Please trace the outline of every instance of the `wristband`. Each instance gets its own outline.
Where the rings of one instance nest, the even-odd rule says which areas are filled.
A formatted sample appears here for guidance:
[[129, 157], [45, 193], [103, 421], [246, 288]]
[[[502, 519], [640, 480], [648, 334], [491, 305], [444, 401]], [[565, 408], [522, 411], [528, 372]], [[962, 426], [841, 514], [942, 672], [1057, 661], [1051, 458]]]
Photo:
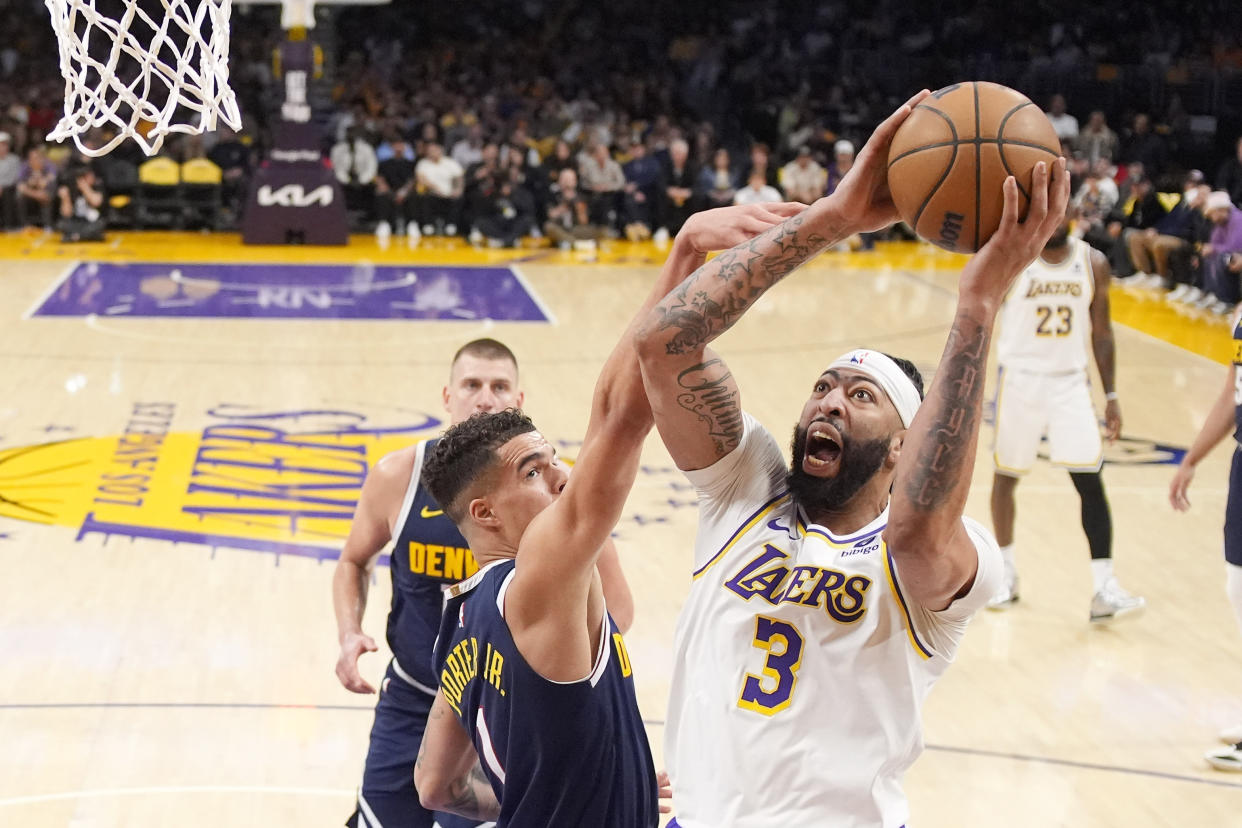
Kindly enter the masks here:
[[1106, 401], [1116, 401], [1120, 398], [1116, 391], [1110, 391], [1105, 394]]

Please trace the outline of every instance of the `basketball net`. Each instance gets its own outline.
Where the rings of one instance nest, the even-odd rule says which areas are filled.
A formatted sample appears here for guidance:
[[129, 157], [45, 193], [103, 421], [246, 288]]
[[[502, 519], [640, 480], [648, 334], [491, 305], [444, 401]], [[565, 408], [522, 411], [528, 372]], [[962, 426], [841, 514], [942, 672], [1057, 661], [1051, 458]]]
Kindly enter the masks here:
[[[156, 155], [169, 133], [196, 134], [216, 129], [217, 117], [234, 130], [241, 130], [241, 120], [236, 100], [228, 81], [230, 0], [157, 0], [165, 12], [162, 18], [153, 17], [140, 7], [141, 0], [120, 0], [125, 12], [116, 19], [96, 10], [96, 0], [45, 0], [59, 43], [61, 70], [66, 82], [64, 116], [47, 138], [53, 142], [71, 138], [86, 156], [105, 155], [128, 137], [136, 141], [147, 155]], [[116, 135], [98, 147], [83, 142], [89, 132], [99, 127], [116, 129]]]

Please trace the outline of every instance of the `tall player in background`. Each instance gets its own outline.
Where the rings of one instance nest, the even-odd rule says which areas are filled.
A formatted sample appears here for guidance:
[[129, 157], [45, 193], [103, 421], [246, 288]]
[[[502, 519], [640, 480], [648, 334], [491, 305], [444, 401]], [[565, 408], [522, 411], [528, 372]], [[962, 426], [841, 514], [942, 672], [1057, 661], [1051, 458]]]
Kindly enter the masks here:
[[[1197, 466], [1208, 453], [1232, 433], [1234, 441], [1224, 526], [1224, 550], [1226, 565], [1226, 591], [1240, 627], [1242, 627], [1242, 384], [1238, 368], [1242, 363], [1242, 320], [1235, 314], [1233, 332], [1234, 345], [1232, 362], [1226, 374], [1226, 381], [1201, 430], [1183, 459], [1170, 485], [1169, 495], [1172, 506], [1179, 511], [1187, 511], [1190, 507], [1188, 492]], [[1204, 755], [1209, 764], [1218, 769], [1237, 772], [1242, 771], [1242, 723], [1221, 731], [1219, 738], [1229, 746]]]
[[500, 828], [652, 828], [657, 824], [657, 782], [622, 637], [611, 622], [595, 570], [597, 550], [615, 524], [634, 481], [643, 445], [653, 423], [632, 341], [637, 322], [674, 284], [704, 261], [704, 253], [750, 238], [804, 208], [793, 203], [728, 208], [698, 213], [687, 220], [651, 294], [606, 361], [596, 383], [588, 428], [572, 478], [530, 420], [515, 410], [477, 416], [453, 427], [435, 448], [426, 469], [427, 484], [471, 542], [482, 568], [476, 576], [452, 589], [436, 650], [442, 678], [416, 768], [416, 784], [425, 804], [469, 815], [497, 817]]
[[[433, 646], [440, 622], [443, 588], [476, 573], [477, 565], [465, 539], [427, 492], [420, 479], [425, 459], [437, 440], [429, 440], [382, 457], [366, 479], [347, 541], [334, 574], [333, 593], [340, 647], [336, 673], [342, 684], [356, 694], [376, 692], [360, 675], [357, 662], [362, 653], [376, 651], [375, 641], [361, 630], [369, 582], [377, 558], [391, 542], [392, 602], [387, 624], [387, 640], [393, 655], [382, 682], [356, 811], [347, 825], [430, 828], [434, 816], [420, 805], [413, 781], [414, 765], [437, 683], [431, 668]], [[493, 339], [478, 339], [464, 345], [452, 359], [449, 380], [441, 394], [452, 425], [473, 415], [522, 405], [516, 358], [508, 347]], [[618, 627], [627, 629], [633, 617], [633, 602], [612, 542], [608, 540], [598, 562], [605, 593]], [[441, 816], [441, 828], [456, 828], [476, 824], [457, 816]]]
[[1115, 351], [1108, 292], [1111, 273], [1106, 256], [1069, 234], [1070, 217], [1068, 213], [1037, 259], [1024, 270], [1010, 290], [1003, 307], [997, 349], [999, 366], [991, 511], [993, 528], [1005, 562], [1005, 585], [988, 606], [1004, 610], [1018, 600], [1018, 579], [1014, 557], [1015, 490], [1021, 476], [1031, 471], [1043, 435], [1048, 435], [1051, 463], [1066, 468], [1081, 499], [1081, 520], [1090, 548], [1093, 593], [1088, 619], [1102, 623], [1143, 608], [1146, 601], [1123, 590], [1113, 572], [1111, 512], [1102, 481], [1102, 442], [1091, 398], [1087, 335], [1106, 397], [1105, 424], [1110, 443], [1121, 434], [1121, 412], [1115, 386]]
[[[755, 240], [722, 254], [690, 276], [649, 314], [638, 341], [642, 370], [657, 425], [674, 460], [698, 490], [700, 517], [691, 590], [678, 622], [665, 743], [677, 822], [683, 828], [762, 828], [821, 825], [897, 828], [909, 822], [901, 777], [922, 750], [921, 707], [928, 690], [953, 660], [970, 616], [994, 594], [1003, 573], [999, 553], [987, 530], [962, 516], [974, 464], [991, 330], [1006, 287], [1042, 248], [1069, 201], [1065, 161], [1035, 168], [1029, 216], [1019, 225], [1017, 182], [1006, 179], [1001, 227], [961, 274], [957, 311], [940, 367], [921, 406], [921, 378], [911, 364], [868, 349], [844, 353], [811, 381], [811, 392], [795, 428], [791, 467], [786, 467], [777, 440], [741, 408], [740, 392], [726, 364], [706, 346], [727, 329], [768, 289], [817, 253], [855, 233], [880, 230], [898, 219], [887, 188], [886, 162], [893, 133], [927, 92], [921, 92], [880, 125], [834, 193]], [[837, 304], [823, 307], [825, 328], [836, 322], [836, 337], [867, 322]]]

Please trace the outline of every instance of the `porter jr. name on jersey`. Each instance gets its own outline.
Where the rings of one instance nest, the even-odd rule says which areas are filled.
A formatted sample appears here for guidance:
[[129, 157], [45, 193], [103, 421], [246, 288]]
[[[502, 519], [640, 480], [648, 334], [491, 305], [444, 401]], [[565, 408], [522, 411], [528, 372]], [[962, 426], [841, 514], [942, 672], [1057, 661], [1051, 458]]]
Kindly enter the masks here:
[[446, 700], [458, 715], [461, 715], [461, 701], [469, 683], [482, 674], [485, 680], [498, 690], [501, 696], [508, 695], [502, 684], [503, 680], [504, 656], [488, 642], [481, 662], [477, 637], [470, 637], [462, 640], [449, 652], [440, 675], [440, 686]]

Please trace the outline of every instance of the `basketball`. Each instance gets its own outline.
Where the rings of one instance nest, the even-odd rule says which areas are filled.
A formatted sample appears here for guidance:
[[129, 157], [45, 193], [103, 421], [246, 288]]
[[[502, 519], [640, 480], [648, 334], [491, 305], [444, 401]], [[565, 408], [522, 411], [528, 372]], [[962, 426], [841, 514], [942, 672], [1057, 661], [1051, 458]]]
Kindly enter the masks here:
[[1003, 209], [1003, 181], [1012, 174], [1018, 182], [1020, 217], [1026, 216], [1034, 167], [1040, 160], [1050, 164], [1060, 156], [1060, 142], [1047, 116], [1023, 94], [1005, 86], [988, 82], [964, 82], [940, 89], [918, 104], [897, 131], [890, 148], [888, 163], [888, 183], [897, 211], [920, 237], [947, 250], [966, 253], [976, 252], [999, 227]]

